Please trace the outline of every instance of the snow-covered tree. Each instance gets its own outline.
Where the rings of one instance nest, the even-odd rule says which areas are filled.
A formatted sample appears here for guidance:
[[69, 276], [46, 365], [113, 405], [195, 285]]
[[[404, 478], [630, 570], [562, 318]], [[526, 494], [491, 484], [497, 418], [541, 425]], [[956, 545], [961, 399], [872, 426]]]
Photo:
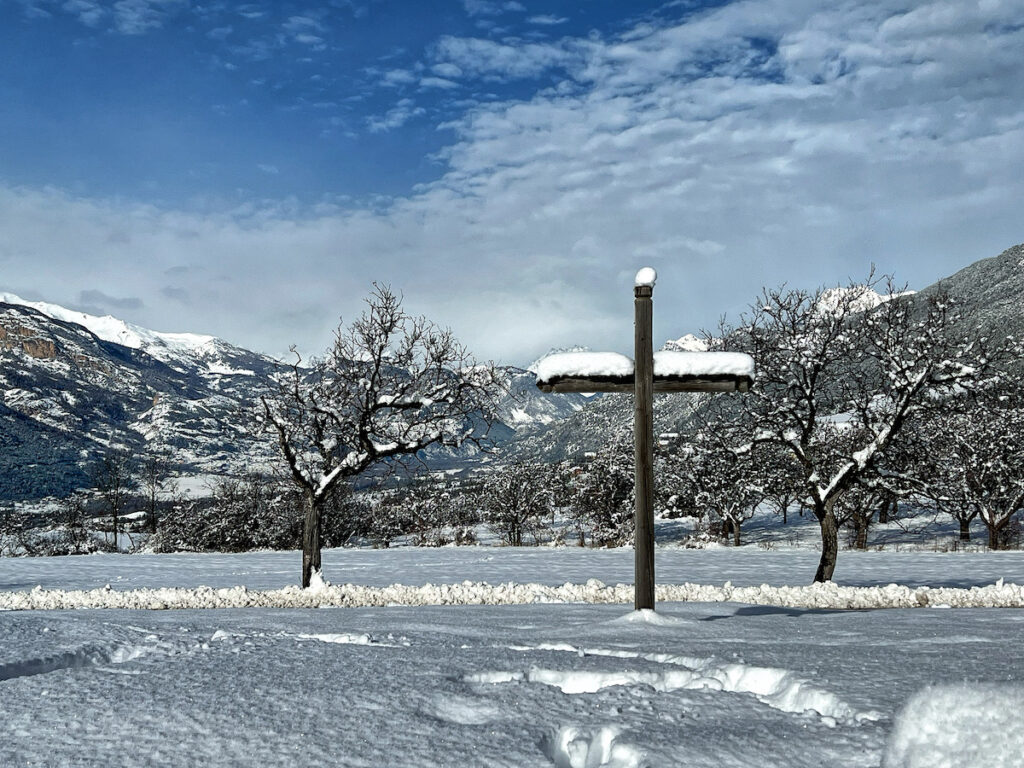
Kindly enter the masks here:
[[280, 373], [278, 391], [262, 398], [262, 424], [276, 436], [289, 475], [305, 499], [301, 584], [308, 587], [313, 572], [320, 569], [321, 515], [328, 493], [338, 484], [386, 462], [412, 456], [432, 445], [457, 447], [468, 441], [479, 442], [491, 422], [500, 385], [493, 365], [478, 365], [449, 331], [403, 311], [401, 297], [385, 286], [375, 285], [362, 316], [348, 327], [339, 326], [332, 349], [305, 367], [299, 358]]
[[614, 437], [607, 446], [597, 451], [584, 462], [575, 482], [575, 491], [570, 509], [571, 516], [589, 533], [593, 546], [618, 546], [632, 542], [634, 531], [634, 461], [631, 437], [627, 432]]
[[507, 544], [513, 546], [523, 546], [526, 534], [532, 534], [536, 542], [538, 529], [544, 525], [543, 517], [552, 511], [552, 494], [549, 468], [540, 464], [525, 462], [515, 462], [490, 475], [480, 490], [478, 501], [485, 522]]
[[719, 522], [724, 535], [730, 535], [735, 546], [740, 544], [742, 523], [751, 518], [764, 494], [755, 470], [752, 451], [734, 451], [720, 443], [717, 438], [701, 433], [696, 436], [691, 451], [687, 452], [693, 503], [696, 509], [710, 522]]
[[176, 486], [174, 481], [170, 474], [171, 466], [170, 452], [157, 446], [149, 445], [139, 460], [138, 473], [139, 487], [146, 516], [146, 525], [150, 533], [156, 533], [158, 512], [162, 498], [173, 493]]
[[922, 301], [910, 301], [887, 282], [881, 295], [868, 286], [852, 284], [845, 288], [811, 292], [784, 289], [766, 290], [736, 328], [725, 328], [719, 345], [752, 353], [757, 365], [757, 382], [748, 394], [734, 399], [750, 444], [769, 443], [786, 450], [799, 465], [801, 489], [820, 525], [822, 550], [814, 581], [831, 580], [838, 552], [837, 504], [884, 459], [903, 428], [939, 401], [966, 390], [974, 390], [991, 383], [993, 364], [1000, 359], [999, 349], [989, 349], [982, 339], [962, 340], [955, 333], [956, 310], [946, 296], [937, 293]]
[[1024, 396], [1007, 390], [999, 393], [992, 392], [976, 398], [962, 397], [961, 407], [952, 406], [932, 414], [926, 427], [931, 438], [929, 449], [922, 455], [919, 469], [922, 491], [941, 511], [950, 515], [960, 523], [960, 539], [969, 540], [969, 524], [974, 518], [981, 519], [987, 530], [989, 548], [1003, 549], [1003, 536], [1015, 514], [1024, 509]]

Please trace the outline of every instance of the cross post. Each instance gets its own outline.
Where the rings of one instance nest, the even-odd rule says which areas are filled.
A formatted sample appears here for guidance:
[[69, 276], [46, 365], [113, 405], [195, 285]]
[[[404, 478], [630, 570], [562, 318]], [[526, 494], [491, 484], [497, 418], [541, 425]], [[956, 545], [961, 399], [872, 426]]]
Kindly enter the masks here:
[[635, 470], [635, 610], [654, 609], [655, 587], [654, 555], [653, 484], [653, 382], [654, 370], [652, 336], [652, 302], [653, 284], [634, 286], [634, 355], [635, 365], [634, 388], [634, 448]]
[[725, 352], [687, 352], [665, 351], [654, 354], [652, 339], [652, 294], [657, 275], [652, 268], [646, 267], [638, 271], [634, 285], [634, 359], [615, 353], [572, 352], [551, 354], [541, 360], [537, 367], [537, 387], [545, 392], [633, 392], [634, 400], [635, 518], [635, 610], [653, 610], [655, 605], [653, 434], [653, 393], [658, 392], [746, 392], [753, 382], [754, 366], [752, 358], [745, 354]]

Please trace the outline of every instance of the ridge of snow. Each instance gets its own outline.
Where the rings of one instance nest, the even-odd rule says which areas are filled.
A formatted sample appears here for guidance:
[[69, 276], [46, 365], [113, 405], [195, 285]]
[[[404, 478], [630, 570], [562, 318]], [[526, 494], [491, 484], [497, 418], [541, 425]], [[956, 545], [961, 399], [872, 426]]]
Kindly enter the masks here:
[[183, 355], [194, 357], [208, 350], [218, 340], [215, 336], [187, 333], [160, 332], [144, 328], [108, 315], [100, 317], [73, 310], [48, 302], [30, 301], [8, 292], [1, 292], [0, 302], [28, 307], [36, 310], [53, 319], [82, 326], [102, 340], [115, 343], [128, 348], [141, 350], [166, 363]]
[[624, 377], [633, 375], [634, 364], [632, 359], [622, 354], [613, 352], [589, 352], [577, 351], [551, 354], [540, 360], [535, 369], [538, 382], [548, 382], [555, 378], [566, 377], [582, 378], [595, 377]]
[[526, 366], [525, 370], [528, 372], [536, 373], [539, 367], [545, 360], [553, 355], [569, 353], [586, 353], [591, 351], [589, 347], [584, 345], [574, 345], [569, 347], [559, 348], [553, 348]]
[[[130, 609], [202, 609], [250, 607], [381, 607], [391, 605], [509, 605], [547, 603], [627, 604], [634, 601], [633, 584], [607, 585], [594, 578], [583, 584], [566, 583], [560, 586], [508, 582], [496, 585], [466, 581], [460, 584], [393, 585], [378, 587], [356, 584], [320, 584], [304, 590], [296, 586], [264, 591], [250, 590], [243, 586], [216, 588], [205, 586], [193, 588], [168, 587], [113, 590], [108, 587], [90, 590], [46, 590], [40, 587], [27, 591], [0, 591], [0, 610], [62, 610], [91, 608]], [[688, 583], [656, 585], [657, 602], [729, 602], [797, 608], [852, 610], [888, 608], [965, 607], [1024, 608], [1024, 585], [1004, 583], [1002, 579], [991, 585], [969, 587], [913, 587], [895, 584], [883, 586], [843, 586], [830, 582], [801, 586], [733, 586], [729, 581], [721, 586]]]
[[851, 305], [852, 309], [857, 312], [864, 312], [895, 299], [916, 294], [915, 290], [910, 290], [888, 294], [881, 294], [866, 286], [856, 286], [854, 287], [835, 287], [822, 292], [816, 308], [821, 312], [835, 312], [850, 294], [854, 294]]
[[654, 353], [654, 376], [720, 376], [724, 375], [754, 377], [754, 359], [748, 354], [732, 352], [694, 352], [665, 350]]

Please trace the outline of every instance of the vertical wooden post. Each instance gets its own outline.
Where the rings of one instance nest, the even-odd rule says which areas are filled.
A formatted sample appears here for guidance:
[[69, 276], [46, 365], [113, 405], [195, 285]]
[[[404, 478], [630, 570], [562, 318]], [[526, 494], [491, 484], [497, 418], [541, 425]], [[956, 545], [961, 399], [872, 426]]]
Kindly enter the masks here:
[[634, 287], [635, 305], [635, 410], [634, 414], [635, 500], [635, 610], [654, 609], [655, 578], [654, 561], [653, 490], [653, 357], [652, 334], [652, 301], [653, 285], [638, 285]]

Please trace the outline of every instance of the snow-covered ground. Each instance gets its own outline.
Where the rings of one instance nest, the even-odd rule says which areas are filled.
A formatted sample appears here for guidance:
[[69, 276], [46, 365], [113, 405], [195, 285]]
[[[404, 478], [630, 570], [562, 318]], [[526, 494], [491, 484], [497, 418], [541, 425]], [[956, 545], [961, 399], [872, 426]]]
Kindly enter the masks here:
[[[727, 602], [661, 603], [655, 616], [630, 613], [627, 605], [552, 604], [299, 609], [0, 611], [0, 765], [41, 766], [426, 766], [880, 766], [943, 765], [1016, 765], [1024, 748], [1019, 729], [1007, 729], [1007, 716], [1024, 702], [1024, 610], [923, 608], [862, 611], [811, 610]], [[632, 553], [627, 550], [472, 548], [416, 549], [325, 551], [324, 574], [330, 581], [367, 585], [516, 581], [543, 584], [631, 581]], [[99, 556], [0, 560], [0, 593], [53, 589], [232, 586], [271, 590], [295, 583], [298, 553], [253, 553], [242, 555]], [[968, 587], [998, 581], [1024, 583], [1024, 553], [841, 552], [837, 580], [849, 586], [901, 584]], [[749, 548], [700, 551], [658, 549], [659, 580], [666, 582], [803, 585], [813, 572], [814, 552]]]

